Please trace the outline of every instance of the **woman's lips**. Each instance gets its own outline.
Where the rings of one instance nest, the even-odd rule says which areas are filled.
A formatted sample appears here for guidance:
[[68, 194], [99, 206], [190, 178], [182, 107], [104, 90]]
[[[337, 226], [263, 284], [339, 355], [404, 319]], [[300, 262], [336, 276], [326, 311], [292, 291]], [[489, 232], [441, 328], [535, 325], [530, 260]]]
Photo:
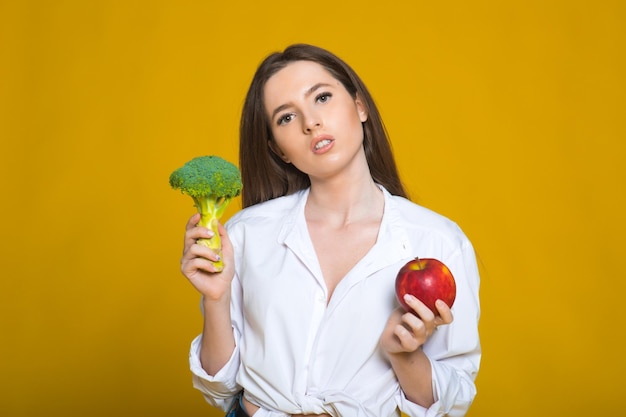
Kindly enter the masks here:
[[334, 142], [334, 138], [329, 135], [321, 135], [314, 138], [312, 142], [312, 149], [313, 153], [320, 154], [327, 152], [333, 146]]

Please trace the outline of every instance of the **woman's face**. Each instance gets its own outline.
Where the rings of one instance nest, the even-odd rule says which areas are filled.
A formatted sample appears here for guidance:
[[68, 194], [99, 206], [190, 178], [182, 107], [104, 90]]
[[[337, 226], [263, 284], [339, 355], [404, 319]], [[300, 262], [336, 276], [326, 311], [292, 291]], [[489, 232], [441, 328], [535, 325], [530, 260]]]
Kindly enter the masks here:
[[310, 176], [312, 180], [317, 177], [331, 176], [355, 163], [363, 163], [365, 159], [362, 145], [363, 141], [363, 131], [362, 122], [367, 121], [367, 115], [358, 97], [354, 99], [341, 83], [319, 64], [309, 61], [296, 61], [280, 70], [267, 81], [264, 90], [264, 104], [275, 142], [270, 142], [271, 149], [284, 160]]

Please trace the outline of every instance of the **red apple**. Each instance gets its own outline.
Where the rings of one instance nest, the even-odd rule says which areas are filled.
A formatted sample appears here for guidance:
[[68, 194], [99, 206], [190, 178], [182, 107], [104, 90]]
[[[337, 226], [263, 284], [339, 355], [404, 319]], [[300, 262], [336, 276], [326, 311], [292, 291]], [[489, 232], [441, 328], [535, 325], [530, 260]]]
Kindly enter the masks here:
[[437, 259], [427, 258], [422, 259], [416, 258], [407, 263], [399, 270], [395, 284], [395, 288], [397, 297], [402, 306], [408, 311], [413, 311], [404, 300], [404, 294], [410, 294], [416, 297], [432, 310], [437, 316], [438, 312], [435, 306], [436, 299], [440, 299], [446, 303], [451, 308], [456, 296], [456, 285], [452, 274], [446, 265]]

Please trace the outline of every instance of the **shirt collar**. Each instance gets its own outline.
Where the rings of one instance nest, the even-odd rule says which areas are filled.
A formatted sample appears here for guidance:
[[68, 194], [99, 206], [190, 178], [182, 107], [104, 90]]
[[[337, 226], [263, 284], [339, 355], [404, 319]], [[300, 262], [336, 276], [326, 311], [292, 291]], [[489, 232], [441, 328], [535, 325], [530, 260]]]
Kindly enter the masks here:
[[[377, 241], [372, 250], [376, 252], [374, 256], [368, 257], [369, 268], [377, 270], [407, 258], [411, 257], [412, 249], [410, 241], [405, 228], [405, 223], [396, 197], [392, 196], [383, 186], [378, 185], [384, 195], [385, 207]], [[304, 258], [315, 258], [314, 252], [307, 229], [304, 211], [310, 188], [308, 188], [291, 195], [295, 200], [292, 210], [284, 219], [278, 238], [279, 243], [286, 245]]]
[[278, 235], [278, 243], [285, 244], [289, 241], [291, 241], [296, 230], [295, 226], [299, 220], [305, 222], [304, 215], [304, 209], [311, 188], [307, 188], [285, 198], [295, 199], [292, 210], [289, 213], [284, 219], [281, 229]]

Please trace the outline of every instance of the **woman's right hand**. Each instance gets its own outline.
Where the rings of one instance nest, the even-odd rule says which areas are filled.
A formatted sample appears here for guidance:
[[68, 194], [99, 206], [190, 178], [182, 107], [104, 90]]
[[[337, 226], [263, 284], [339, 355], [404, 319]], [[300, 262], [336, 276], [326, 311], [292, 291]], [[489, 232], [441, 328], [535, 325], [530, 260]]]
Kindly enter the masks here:
[[216, 253], [208, 247], [198, 244], [197, 240], [203, 238], [209, 238], [213, 236], [213, 232], [208, 228], [196, 226], [200, 220], [200, 214], [196, 213], [189, 220], [186, 226], [183, 254], [181, 261], [181, 272], [206, 299], [216, 301], [220, 300], [229, 292], [234, 273], [234, 258], [232, 245], [227, 233], [222, 224], [218, 225], [221, 241], [224, 266], [223, 270], [218, 272], [212, 262], [219, 259]]

